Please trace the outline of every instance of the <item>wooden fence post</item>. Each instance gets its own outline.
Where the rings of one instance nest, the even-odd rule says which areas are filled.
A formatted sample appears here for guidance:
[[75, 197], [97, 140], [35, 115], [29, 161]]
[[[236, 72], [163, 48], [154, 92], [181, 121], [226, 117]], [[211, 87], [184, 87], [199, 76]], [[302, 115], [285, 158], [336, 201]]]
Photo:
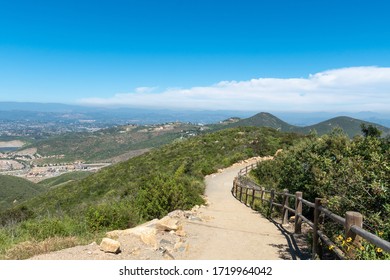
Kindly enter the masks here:
[[[360, 247], [360, 243], [361, 237], [352, 232], [351, 229], [352, 226], [356, 226], [362, 228], [363, 226], [363, 215], [358, 212], [348, 211], [346, 212], [345, 221], [345, 233], [346, 239], [351, 238], [351, 242], [346, 242], [350, 247], [353, 243], [358, 249]], [[353, 250], [347, 250], [347, 255], [348, 257], [353, 258]], [[348, 243], [352, 244], [350, 246]]]
[[300, 234], [301, 232], [302, 219], [300, 218], [302, 217], [298, 216], [302, 214], [302, 201], [298, 199], [302, 199], [303, 195], [302, 192], [296, 192], [295, 197], [295, 224], [294, 231], [296, 234]]
[[242, 197], [243, 187], [241, 184], [240, 189], [239, 201], [242, 202]]
[[272, 215], [273, 203], [275, 195], [275, 190], [271, 190], [269, 205], [268, 216], [270, 219]]
[[252, 195], [251, 208], [254, 209], [255, 194], [255, 188], [253, 188], [252, 191]]
[[245, 205], [248, 205], [248, 195], [249, 187], [248, 189], [247, 187], [246, 192]]
[[282, 217], [282, 224], [287, 224], [288, 222], [288, 210], [289, 209], [285, 208], [289, 206], [289, 197], [287, 195], [289, 190], [285, 189], [283, 191], [283, 200]]
[[265, 193], [264, 190], [265, 192], [265, 188], [263, 187], [261, 187], [261, 204], [263, 204], [264, 197]]
[[313, 236], [312, 255], [312, 259], [316, 259], [318, 255], [319, 251], [319, 237], [318, 233], [319, 225], [319, 220], [320, 212], [319, 208], [321, 205], [321, 199], [319, 198], [315, 198], [314, 216], [313, 229]]

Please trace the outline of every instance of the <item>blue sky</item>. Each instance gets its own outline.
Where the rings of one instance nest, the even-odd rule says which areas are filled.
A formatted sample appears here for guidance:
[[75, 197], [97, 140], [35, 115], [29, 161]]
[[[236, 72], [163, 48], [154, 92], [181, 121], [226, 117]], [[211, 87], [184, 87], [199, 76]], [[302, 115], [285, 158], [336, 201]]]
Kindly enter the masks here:
[[0, 1], [0, 101], [26, 101], [76, 103], [96, 105], [108, 105], [213, 109], [300, 111], [320, 110], [325, 111], [339, 110], [356, 111], [371, 110], [386, 111], [390, 101], [390, 5], [388, 1], [330, 0], [326, 1], [250, 0], [233, 1], [229, 0], [165, 0], [57, 1]]

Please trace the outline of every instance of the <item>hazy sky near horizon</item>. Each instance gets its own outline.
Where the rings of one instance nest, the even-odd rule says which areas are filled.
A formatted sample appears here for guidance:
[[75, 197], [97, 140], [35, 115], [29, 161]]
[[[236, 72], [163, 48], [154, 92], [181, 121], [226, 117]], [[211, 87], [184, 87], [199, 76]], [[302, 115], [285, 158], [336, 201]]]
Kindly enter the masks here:
[[360, 1], [344, 0], [313, 1], [303, 0], [190, 0], [150, 0], [54, 1], [0, 0], [0, 101], [75, 103], [106, 106], [111, 105], [172, 108], [221, 109], [261, 111], [389, 111], [390, 96], [390, 2], [383, 0]]

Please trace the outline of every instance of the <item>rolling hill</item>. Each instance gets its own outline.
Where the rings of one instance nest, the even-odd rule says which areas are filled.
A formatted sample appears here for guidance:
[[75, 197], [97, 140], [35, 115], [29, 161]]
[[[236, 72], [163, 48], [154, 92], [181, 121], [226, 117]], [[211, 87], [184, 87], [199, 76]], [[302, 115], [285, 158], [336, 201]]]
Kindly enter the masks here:
[[378, 124], [360, 120], [349, 117], [343, 116], [332, 118], [332, 119], [321, 122], [315, 125], [308, 126], [300, 128], [294, 128], [294, 132], [308, 133], [314, 130], [320, 135], [326, 134], [330, 132], [334, 129], [338, 127], [340, 128], [351, 138], [357, 135], [362, 135], [361, 128], [361, 124], [371, 125], [377, 128], [383, 132], [383, 136], [390, 135], [390, 129], [384, 126]]
[[378, 124], [344, 116], [333, 118], [314, 125], [306, 126], [302, 127], [289, 124], [269, 113], [262, 112], [246, 119], [235, 119], [235, 121], [223, 122], [214, 126], [214, 129], [220, 129], [230, 127], [252, 126], [259, 127], [268, 127], [285, 132], [293, 132], [307, 134], [312, 131], [316, 131], [318, 135], [322, 135], [330, 133], [334, 128], [340, 128], [351, 138], [357, 135], [362, 135], [361, 128], [361, 124], [371, 125], [377, 128], [383, 132], [382, 136], [390, 135], [390, 129], [384, 126]]
[[255, 115], [251, 117], [243, 119], [236, 119], [236, 121], [220, 125], [221, 127], [225, 126], [226, 127], [243, 127], [247, 126], [264, 127], [269, 127], [280, 131], [289, 132], [294, 130], [295, 126], [289, 124], [285, 122], [273, 115], [269, 113], [262, 112], [260, 113]]
[[45, 187], [35, 184], [27, 180], [17, 177], [5, 175], [0, 175], [0, 211], [11, 207], [15, 204], [18, 204], [39, 194], [45, 191], [46, 189]]
[[[37, 153], [46, 157], [51, 157], [35, 160], [36, 164], [81, 161], [93, 162], [100, 161], [117, 162], [117, 157], [129, 152], [133, 151], [135, 156], [151, 148], [158, 147], [171, 142], [179, 138], [185, 138], [199, 133], [200, 126], [184, 123], [168, 123], [170, 124], [140, 126], [134, 125], [117, 126], [90, 133], [85, 132], [81, 133], [69, 133], [34, 142], [34, 143], [24, 148], [32, 147], [37, 148]], [[54, 158], [50, 156], [59, 156], [59, 159]]]
[[[132, 156], [138, 155], [152, 148], [156, 148], [179, 139], [188, 138], [193, 136], [229, 128], [250, 126], [255, 127], [269, 127], [284, 132], [294, 132], [302, 134], [307, 134], [314, 130], [319, 135], [330, 133], [334, 129], [339, 127], [351, 138], [357, 135], [361, 135], [361, 124], [372, 125], [383, 132], [383, 136], [390, 135], [390, 129], [380, 125], [361, 120], [343, 116], [324, 121], [314, 125], [306, 126], [294, 126], [284, 121], [269, 113], [262, 112], [251, 117], [243, 119], [237, 118], [230, 118], [217, 124], [199, 125], [177, 122], [158, 125], [148, 125], [142, 126], [132, 125], [118, 126], [89, 133], [85, 132], [81, 133], [68, 133], [35, 142], [28, 147], [36, 147], [39, 154], [46, 158], [35, 160], [36, 164], [82, 161], [92, 162], [101, 161], [116, 163], [121, 158], [127, 159]], [[120, 157], [127, 153], [131, 156], [128, 157]]]

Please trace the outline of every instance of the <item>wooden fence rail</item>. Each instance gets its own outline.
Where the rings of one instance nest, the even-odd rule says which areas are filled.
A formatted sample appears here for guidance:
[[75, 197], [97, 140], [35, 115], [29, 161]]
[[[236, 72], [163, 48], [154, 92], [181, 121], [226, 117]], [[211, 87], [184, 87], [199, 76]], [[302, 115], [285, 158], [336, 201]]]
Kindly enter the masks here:
[[[286, 188], [282, 193], [275, 190], [267, 190], [254, 182], [247, 176], [249, 172], [255, 168], [257, 164], [252, 164], [240, 170], [237, 177], [234, 179], [232, 191], [233, 196], [252, 209], [256, 209], [256, 202], [259, 201], [261, 205], [268, 205], [267, 217], [272, 219], [272, 215], [275, 209], [278, 209], [282, 219], [281, 224], [287, 224], [290, 213], [295, 216], [294, 229], [294, 233], [301, 233], [303, 221], [313, 229], [312, 259], [317, 259], [320, 255], [319, 240], [331, 248], [340, 259], [353, 258], [353, 249], [349, 252], [345, 253], [327, 236], [320, 230], [321, 223], [320, 219], [321, 215], [327, 217], [344, 228], [345, 235], [345, 239], [352, 240], [347, 244], [360, 248], [361, 240], [363, 239], [380, 248], [384, 251], [390, 253], [390, 242], [382, 239], [378, 236], [363, 229], [363, 215], [357, 212], [350, 211], [346, 212], [345, 217], [337, 215], [321, 205], [321, 198], [316, 198], [314, 203], [303, 199], [303, 192], [297, 192], [291, 195]], [[303, 206], [313, 209], [313, 216], [311, 220], [303, 215]], [[294, 199], [295, 202], [290, 204], [290, 199]], [[289, 206], [294, 204], [294, 208]]]

